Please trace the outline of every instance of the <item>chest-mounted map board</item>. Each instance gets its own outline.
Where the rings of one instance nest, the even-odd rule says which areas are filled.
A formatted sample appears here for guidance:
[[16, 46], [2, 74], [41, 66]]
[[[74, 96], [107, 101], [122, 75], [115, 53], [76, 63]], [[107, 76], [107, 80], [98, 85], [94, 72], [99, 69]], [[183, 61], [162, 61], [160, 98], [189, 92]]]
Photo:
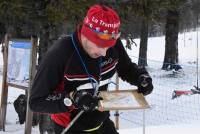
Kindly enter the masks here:
[[137, 92], [137, 90], [136, 90], [130, 89], [132, 90], [126, 90], [108, 91], [104, 91], [100, 92], [100, 96], [104, 99], [100, 101], [100, 110], [106, 111], [107, 110], [130, 110], [141, 109], [145, 109], [150, 108], [149, 104], [148, 103], [143, 95], [143, 94]]

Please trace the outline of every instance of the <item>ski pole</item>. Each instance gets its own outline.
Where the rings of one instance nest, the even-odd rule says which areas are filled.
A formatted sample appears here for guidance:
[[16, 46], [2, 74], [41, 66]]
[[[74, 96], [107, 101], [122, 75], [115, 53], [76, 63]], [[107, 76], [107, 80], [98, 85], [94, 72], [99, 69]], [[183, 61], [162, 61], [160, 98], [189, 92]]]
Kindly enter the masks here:
[[84, 112], [84, 110], [81, 110], [74, 118], [64, 130], [63, 130], [61, 134], [65, 134], [71, 127], [76, 121]]
[[[84, 112], [84, 110], [81, 110], [73, 119], [69, 124], [62, 132], [61, 134], [65, 134], [71, 127], [76, 121]], [[93, 97], [97, 96], [98, 94], [99, 85], [97, 81], [95, 79], [95, 83], [94, 88], [95, 89]]]

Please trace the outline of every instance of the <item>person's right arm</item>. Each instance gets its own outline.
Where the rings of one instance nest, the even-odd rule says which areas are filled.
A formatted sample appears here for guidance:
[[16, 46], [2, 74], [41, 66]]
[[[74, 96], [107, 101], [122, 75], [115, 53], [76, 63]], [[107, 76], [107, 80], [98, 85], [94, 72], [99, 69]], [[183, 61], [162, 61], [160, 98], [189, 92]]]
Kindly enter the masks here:
[[[47, 113], [55, 113], [66, 112], [69, 108], [65, 106], [63, 101], [65, 97], [65, 95], [64, 91], [57, 94], [54, 90], [59, 87], [57, 85], [62, 84], [66, 60], [68, 60], [66, 55], [67, 51], [67, 47], [66, 46], [70, 44], [66, 44], [66, 39], [62, 39], [57, 42], [57, 43], [53, 45], [50, 49], [45, 55], [45, 56], [42, 60], [40, 65], [38, 69], [31, 89], [31, 93], [29, 101], [29, 105], [32, 111], [36, 112]], [[60, 85], [61, 88], [65, 88], [63, 86], [65, 85]], [[62, 44], [64, 43], [65, 45]]]

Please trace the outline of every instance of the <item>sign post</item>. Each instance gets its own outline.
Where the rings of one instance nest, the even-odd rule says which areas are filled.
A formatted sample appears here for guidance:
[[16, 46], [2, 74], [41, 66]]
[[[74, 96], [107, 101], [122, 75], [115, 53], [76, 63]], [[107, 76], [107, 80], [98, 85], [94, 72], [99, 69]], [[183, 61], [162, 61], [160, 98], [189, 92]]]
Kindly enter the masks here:
[[[36, 51], [37, 47], [37, 43], [38, 41], [36, 37], [31, 37], [31, 41], [29, 40], [18, 40], [20, 39], [13, 40], [9, 40], [12, 38], [7, 34], [5, 37], [5, 42], [3, 56], [3, 72], [2, 89], [0, 101], [0, 129], [5, 130], [6, 115], [7, 107], [8, 91], [8, 87], [12, 87], [25, 90], [25, 93], [27, 97], [27, 103], [29, 100], [30, 92], [32, 84], [33, 79], [35, 74], [36, 68], [37, 53]], [[29, 108], [28, 102], [27, 104], [26, 119], [25, 130], [25, 134], [29, 134], [31, 133], [32, 123], [32, 116], [33, 114]]]
[[7, 75], [8, 59], [8, 50], [10, 35], [6, 34], [5, 37], [5, 42], [3, 54], [3, 74], [2, 78], [3, 76], [2, 85], [1, 99], [0, 104], [0, 129], [4, 129], [2, 130], [5, 131], [5, 123], [6, 117], [5, 119], [6, 115], [7, 105], [8, 87], [7, 80]]
[[29, 83], [27, 102], [26, 120], [25, 125], [25, 131], [24, 131], [25, 133], [23, 134], [30, 134], [32, 129], [32, 122], [33, 112], [30, 110], [29, 105], [29, 100], [31, 89], [34, 77], [36, 73], [36, 68], [37, 52], [37, 44], [38, 40], [37, 38], [32, 36], [31, 38], [32, 48], [30, 59], [29, 77]]

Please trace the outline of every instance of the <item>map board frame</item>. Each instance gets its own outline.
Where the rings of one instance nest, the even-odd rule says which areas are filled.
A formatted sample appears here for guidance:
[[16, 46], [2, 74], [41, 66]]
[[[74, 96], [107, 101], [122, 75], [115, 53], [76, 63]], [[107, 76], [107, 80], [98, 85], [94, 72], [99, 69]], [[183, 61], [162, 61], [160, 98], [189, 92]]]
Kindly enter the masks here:
[[140, 93], [137, 92], [137, 90], [129, 89], [131, 90], [122, 90], [108, 91], [104, 91], [100, 92], [100, 96], [104, 99], [100, 101], [100, 109], [104, 111], [109, 110], [128, 110], [145, 109], [150, 108], [150, 107], [144, 96]]

